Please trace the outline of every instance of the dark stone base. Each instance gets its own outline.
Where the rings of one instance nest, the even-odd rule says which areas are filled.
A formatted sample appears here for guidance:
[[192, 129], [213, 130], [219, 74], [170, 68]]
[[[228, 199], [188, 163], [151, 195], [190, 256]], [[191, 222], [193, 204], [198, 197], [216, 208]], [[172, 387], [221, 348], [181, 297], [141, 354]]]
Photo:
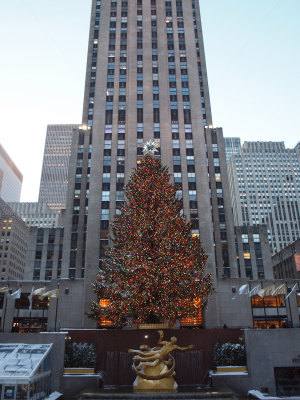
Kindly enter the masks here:
[[173, 400], [188, 399], [193, 400], [200, 399], [204, 400], [209, 399], [215, 399], [232, 400], [236, 398], [234, 393], [227, 389], [216, 391], [210, 388], [203, 388], [191, 386], [192, 387], [179, 387], [178, 392], [174, 393], [160, 393], [156, 392], [140, 393], [133, 393], [132, 387], [109, 387], [103, 390], [96, 393], [85, 393], [81, 395], [80, 400], [93, 400], [116, 399], [124, 399], [129, 400], [133, 399], [138, 400]]

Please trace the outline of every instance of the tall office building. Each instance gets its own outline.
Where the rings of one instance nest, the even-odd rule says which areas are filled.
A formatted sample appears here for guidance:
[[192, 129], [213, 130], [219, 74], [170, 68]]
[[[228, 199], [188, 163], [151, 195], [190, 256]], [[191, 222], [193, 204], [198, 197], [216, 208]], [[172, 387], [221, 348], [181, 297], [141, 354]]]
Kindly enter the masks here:
[[268, 237], [273, 253], [278, 252], [300, 237], [300, 156], [296, 149], [286, 149], [283, 142], [245, 142], [241, 150], [240, 154], [232, 156], [228, 165], [228, 173], [235, 225], [244, 225], [267, 224]]
[[71, 153], [71, 147], [73, 131], [74, 129], [78, 128], [79, 124], [65, 124], [63, 125], [48, 125], [47, 130], [45, 144], [42, 170], [39, 195], [39, 203], [47, 203], [50, 208], [51, 209], [58, 212], [66, 206], [67, 176], [68, 174], [69, 160]]
[[29, 232], [29, 230], [24, 221], [0, 198], [0, 273], [0, 280], [21, 280], [24, 278], [27, 243]]
[[151, 139], [157, 143], [162, 164], [168, 166], [170, 174], [181, 188], [177, 196], [182, 196], [184, 213], [193, 224], [193, 234], [198, 235], [208, 257], [207, 272], [211, 272], [214, 278], [237, 275], [235, 257], [233, 228], [227, 186], [225, 154], [223, 137], [220, 129], [213, 130], [198, 0], [173, 1], [157, 0], [104, 1], [92, 0], [92, 8], [82, 125], [73, 136], [72, 149], [69, 172], [62, 273], [63, 278], [85, 278], [85, 298], [83, 306], [87, 310], [91, 292], [91, 286], [102, 263], [105, 247], [109, 241], [109, 224], [124, 199], [123, 188], [142, 155], [142, 144]]
[[12, 160], [4, 149], [0, 143], [0, 196], [4, 202], [11, 202], [20, 201], [21, 189], [22, 188], [23, 176]]
[[241, 148], [241, 142], [240, 138], [236, 137], [224, 137], [225, 149], [226, 163], [228, 163], [232, 155], [237, 154], [240, 152]]

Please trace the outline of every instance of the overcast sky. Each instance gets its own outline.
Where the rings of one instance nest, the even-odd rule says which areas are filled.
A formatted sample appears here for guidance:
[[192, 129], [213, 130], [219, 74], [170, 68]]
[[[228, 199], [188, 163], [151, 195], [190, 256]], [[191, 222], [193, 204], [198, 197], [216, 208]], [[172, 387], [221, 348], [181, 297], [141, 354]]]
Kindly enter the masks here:
[[[81, 119], [91, 0], [20, 0], [8, 1], [0, 0], [0, 89], [1, 143], [23, 174], [22, 201], [37, 201], [45, 138], [47, 124], [80, 123]], [[285, 141], [287, 147], [294, 147], [300, 139], [300, 124], [299, 120], [300, 106], [300, 53], [299, 49], [300, 37], [300, 0], [200, 0], [214, 126], [223, 126], [224, 136], [239, 136], [242, 140], [270, 140]]]

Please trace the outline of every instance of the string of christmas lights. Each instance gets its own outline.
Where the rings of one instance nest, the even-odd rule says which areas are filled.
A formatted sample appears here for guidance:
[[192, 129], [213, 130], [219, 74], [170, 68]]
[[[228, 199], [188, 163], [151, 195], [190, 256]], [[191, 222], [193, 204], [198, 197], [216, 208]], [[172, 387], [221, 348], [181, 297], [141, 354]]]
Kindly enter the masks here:
[[[134, 323], [166, 321], [174, 322], [179, 319], [197, 317], [200, 310], [205, 307], [213, 291], [211, 275], [204, 275], [204, 267], [207, 258], [201, 246], [199, 238], [192, 235], [192, 226], [181, 213], [182, 202], [176, 198], [177, 187], [169, 182], [169, 176], [167, 167], [162, 167], [160, 161], [149, 151], [144, 156], [124, 189], [125, 195], [125, 201], [120, 214], [116, 215], [111, 226], [113, 235], [112, 240], [112, 246], [106, 249], [106, 257], [103, 263], [103, 268], [99, 273], [93, 288], [98, 298], [98, 302], [91, 302], [88, 317], [99, 322], [104, 319], [109, 320], [116, 326], [121, 326], [129, 319]], [[100, 299], [108, 299], [109, 302], [101, 302]]]

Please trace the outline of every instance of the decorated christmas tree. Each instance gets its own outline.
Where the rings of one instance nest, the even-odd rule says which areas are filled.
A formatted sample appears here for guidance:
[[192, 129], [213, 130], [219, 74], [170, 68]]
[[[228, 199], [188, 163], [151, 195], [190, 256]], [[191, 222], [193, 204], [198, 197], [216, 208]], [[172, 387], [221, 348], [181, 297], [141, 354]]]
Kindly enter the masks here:
[[[159, 159], [155, 157], [156, 148], [154, 143], [150, 141], [144, 147], [144, 155], [124, 189], [125, 195], [125, 202], [119, 214], [115, 216], [112, 226], [112, 246], [106, 249], [106, 256], [94, 286], [94, 290], [99, 300], [91, 303], [89, 317], [99, 322], [104, 319], [109, 320], [115, 325], [120, 326], [130, 319], [134, 323], [167, 321], [174, 322], [178, 319], [196, 317], [206, 305], [212, 292], [212, 283], [210, 275], [204, 275], [204, 269], [206, 258], [198, 236], [192, 234], [192, 227], [182, 214], [182, 202], [176, 198], [177, 187], [169, 181], [169, 176], [167, 168], [162, 166]], [[106, 302], [100, 301], [107, 298]]]

